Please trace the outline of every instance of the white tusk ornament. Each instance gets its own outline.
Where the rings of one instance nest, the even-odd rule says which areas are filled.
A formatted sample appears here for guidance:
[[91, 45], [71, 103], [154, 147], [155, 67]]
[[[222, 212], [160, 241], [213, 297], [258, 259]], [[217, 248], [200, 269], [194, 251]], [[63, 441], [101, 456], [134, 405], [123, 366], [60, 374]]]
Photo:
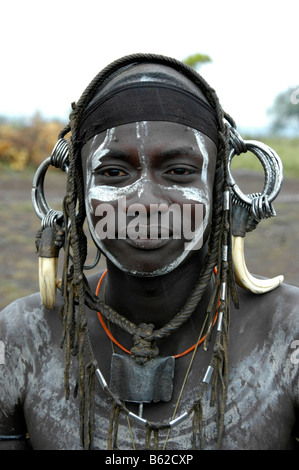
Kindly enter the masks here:
[[50, 310], [55, 308], [56, 302], [57, 275], [57, 270], [58, 258], [56, 257], [49, 258], [39, 256], [39, 284], [41, 299], [43, 304], [45, 308]]
[[232, 254], [234, 266], [235, 274], [235, 278], [238, 285], [244, 289], [250, 291], [255, 294], [262, 294], [273, 290], [281, 284], [284, 280], [284, 276], [280, 275], [270, 279], [260, 279], [255, 277], [250, 274], [247, 268], [245, 260], [244, 249], [245, 237], [237, 236], [232, 236]]

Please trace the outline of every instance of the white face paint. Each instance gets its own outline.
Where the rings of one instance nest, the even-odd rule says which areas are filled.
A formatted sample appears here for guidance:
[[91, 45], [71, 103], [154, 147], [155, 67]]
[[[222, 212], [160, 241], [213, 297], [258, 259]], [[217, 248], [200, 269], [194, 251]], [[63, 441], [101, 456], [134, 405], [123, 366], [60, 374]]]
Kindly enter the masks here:
[[[188, 244], [188, 246], [182, 253], [171, 265], [164, 268], [163, 273], [170, 272], [178, 266], [184, 261], [188, 254], [199, 242], [203, 238], [203, 234], [207, 227], [209, 221], [210, 211], [210, 201], [206, 190], [207, 188], [207, 171], [209, 160], [208, 150], [206, 144], [199, 131], [192, 129], [196, 141], [203, 158], [201, 177], [202, 182], [205, 189], [201, 189], [196, 187], [183, 187], [179, 186], [165, 187], [163, 191], [172, 191], [174, 190], [179, 191], [183, 194], [185, 199], [195, 201], [204, 204], [206, 212], [202, 225], [197, 229], [193, 238]], [[162, 274], [161, 272], [155, 275]]]
[[[141, 122], [136, 124], [136, 139], [140, 142], [139, 151], [139, 158], [141, 170], [142, 170], [140, 179], [139, 179], [133, 183], [121, 188], [117, 188], [113, 186], [99, 186], [95, 185], [95, 176], [90, 172], [87, 177], [86, 184], [88, 208], [92, 211], [91, 199], [96, 199], [103, 202], [112, 202], [117, 201], [120, 197], [129, 196], [137, 191], [139, 198], [144, 190], [144, 185], [149, 181], [144, 150], [144, 139], [148, 134], [147, 122]], [[107, 129], [105, 138], [102, 144], [93, 152], [91, 146], [90, 163], [90, 168], [93, 170], [97, 168], [102, 159], [109, 151], [109, 146], [115, 137], [115, 128], [112, 129], [108, 130]]]
[[207, 185], [207, 170], [208, 166], [209, 158], [208, 152], [205, 140], [203, 138], [202, 134], [198, 131], [194, 129], [193, 128], [193, 132], [199, 149], [203, 157], [203, 162], [201, 176], [202, 182]]
[[[100, 146], [94, 150], [94, 143], [96, 139], [96, 135], [93, 139], [90, 149], [90, 155], [87, 163], [91, 171], [87, 172], [86, 181], [87, 205], [86, 209], [88, 214], [93, 211], [91, 203], [91, 192], [97, 187], [95, 187], [93, 170], [98, 166], [104, 156], [108, 153], [109, 149], [109, 145], [114, 138], [115, 128], [112, 128], [106, 131], [106, 135], [104, 140]], [[97, 189], [101, 189], [98, 186]], [[109, 201], [110, 199], [106, 199]], [[105, 201], [105, 199], [102, 200]]]
[[199, 203], [204, 204], [206, 211], [203, 223], [196, 231], [194, 237], [188, 244], [188, 248], [182, 251], [173, 262], [149, 272], [128, 270], [125, 266], [110, 253], [98, 236], [92, 221], [93, 211], [94, 211], [92, 200], [97, 200], [100, 202], [114, 204], [122, 198], [129, 198], [135, 194], [140, 198], [144, 192], [146, 184], [151, 184], [148, 171], [148, 163], [145, 151], [145, 144], [149, 136], [149, 132], [148, 123], [145, 121], [136, 123], [136, 141], [141, 172], [139, 179], [125, 186], [118, 187], [106, 185], [100, 186], [95, 183], [95, 177], [93, 170], [98, 167], [104, 157], [110, 150], [110, 146], [115, 138], [115, 128], [106, 131], [105, 137], [102, 143], [96, 148], [94, 148], [94, 140], [91, 145], [87, 163], [87, 167], [92, 170], [87, 172], [86, 181], [86, 205], [87, 217], [91, 233], [94, 240], [104, 254], [108, 258], [118, 267], [123, 271], [142, 276], [156, 276], [168, 273], [174, 269], [182, 263], [202, 236], [209, 222], [210, 216], [210, 204], [211, 202], [208, 184], [207, 172], [209, 160], [208, 150], [204, 139], [199, 131], [193, 129], [189, 129], [193, 136], [203, 160], [202, 165], [201, 178], [202, 184], [200, 187], [182, 186], [174, 184], [168, 185], [158, 185], [165, 195], [171, 199], [171, 195], [176, 192], [180, 192], [186, 202]]

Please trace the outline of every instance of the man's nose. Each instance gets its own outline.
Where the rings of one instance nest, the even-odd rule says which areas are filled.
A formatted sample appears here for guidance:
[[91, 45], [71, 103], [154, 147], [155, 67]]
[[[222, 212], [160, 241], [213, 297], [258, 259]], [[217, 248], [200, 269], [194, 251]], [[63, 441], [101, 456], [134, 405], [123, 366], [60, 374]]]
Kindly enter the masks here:
[[144, 178], [139, 181], [134, 190], [127, 198], [127, 205], [138, 204], [143, 205], [148, 213], [151, 209], [151, 205], [165, 205], [169, 206], [170, 202], [166, 192], [161, 185], [149, 178]]

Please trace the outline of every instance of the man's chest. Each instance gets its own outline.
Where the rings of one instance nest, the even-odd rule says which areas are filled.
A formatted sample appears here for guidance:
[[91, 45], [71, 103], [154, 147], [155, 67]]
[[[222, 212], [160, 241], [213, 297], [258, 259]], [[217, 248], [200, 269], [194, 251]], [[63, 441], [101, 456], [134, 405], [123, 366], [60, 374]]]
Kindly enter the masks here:
[[[203, 449], [215, 449], [218, 431], [217, 416], [217, 406], [210, 406], [211, 391], [208, 386], [202, 399], [201, 413], [202, 422], [196, 421], [193, 411], [180, 422], [169, 429], [167, 426], [171, 420], [183, 415], [192, 405], [197, 398], [200, 387], [200, 379], [194, 371], [181, 397], [176, 413], [174, 412], [177, 401], [171, 405], [158, 404], [155, 412], [154, 405], [144, 405], [144, 416], [147, 422], [139, 421], [123, 413], [113, 417], [113, 402], [102, 390], [99, 383], [96, 383], [94, 412], [95, 416], [93, 442], [92, 447], [98, 449], [107, 449], [108, 445], [117, 441], [119, 449], [144, 449], [148, 444], [148, 422], [167, 424], [166, 428], [157, 433], [152, 433], [150, 445], [154, 447], [154, 441], [159, 442], [159, 449], [191, 449], [195, 441], [197, 447], [201, 443]], [[230, 371], [224, 422], [223, 449], [270, 449], [287, 448], [293, 420], [291, 404], [288, 404], [283, 390], [278, 384], [275, 368], [268, 361], [252, 364], [249, 358], [237, 367], [232, 367]], [[41, 375], [37, 384], [29, 392], [26, 399], [25, 413], [33, 446], [37, 449], [81, 449], [80, 437], [84, 424], [80, 415], [80, 407], [87, 401], [87, 397], [81, 397], [65, 399], [64, 392], [63, 374], [56, 370], [56, 374], [48, 372]], [[138, 415], [138, 408], [128, 404], [128, 409]], [[71, 389], [75, 382], [73, 377]], [[85, 412], [85, 427], [87, 422]]]

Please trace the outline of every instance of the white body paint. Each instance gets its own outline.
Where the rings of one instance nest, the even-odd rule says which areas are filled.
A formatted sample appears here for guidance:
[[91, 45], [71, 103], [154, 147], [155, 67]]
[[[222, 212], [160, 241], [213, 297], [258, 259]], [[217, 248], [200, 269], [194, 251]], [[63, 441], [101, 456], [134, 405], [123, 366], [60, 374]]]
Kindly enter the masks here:
[[[148, 136], [148, 130], [147, 121], [136, 122], [136, 137], [140, 144], [139, 157], [141, 169], [142, 169], [141, 176], [137, 181], [124, 187], [119, 188], [112, 186], [99, 186], [95, 184], [95, 177], [91, 171], [87, 176], [86, 183], [86, 203], [87, 217], [91, 233], [94, 240], [106, 257], [110, 259], [117, 267], [126, 272], [126, 268], [107, 251], [92, 224], [91, 215], [93, 212], [92, 200], [97, 200], [104, 203], [114, 203], [121, 198], [128, 198], [137, 192], [138, 198], [140, 198], [145, 188], [146, 184], [150, 183], [144, 149], [144, 138]], [[178, 185], [173, 185], [170, 187], [159, 185], [165, 194], [168, 192], [178, 191], [182, 193], [187, 200], [204, 204], [206, 211], [205, 217], [201, 226], [196, 230], [194, 238], [189, 242], [185, 244], [185, 250], [170, 264], [168, 264], [158, 270], [151, 272], [134, 272], [130, 271], [131, 274], [146, 276], [157, 276], [170, 272], [182, 263], [191, 250], [196, 249], [208, 224], [210, 214], [210, 210], [208, 194], [202, 189], [195, 187], [182, 187]], [[93, 151], [93, 143], [91, 147], [90, 155], [91, 165], [88, 166], [93, 170], [97, 168], [102, 159], [109, 151], [109, 145], [115, 137], [115, 128], [107, 129], [105, 138], [101, 145]], [[208, 151], [199, 131], [194, 129], [190, 129], [193, 133], [197, 144], [203, 159], [201, 178], [203, 186], [207, 186]]]

